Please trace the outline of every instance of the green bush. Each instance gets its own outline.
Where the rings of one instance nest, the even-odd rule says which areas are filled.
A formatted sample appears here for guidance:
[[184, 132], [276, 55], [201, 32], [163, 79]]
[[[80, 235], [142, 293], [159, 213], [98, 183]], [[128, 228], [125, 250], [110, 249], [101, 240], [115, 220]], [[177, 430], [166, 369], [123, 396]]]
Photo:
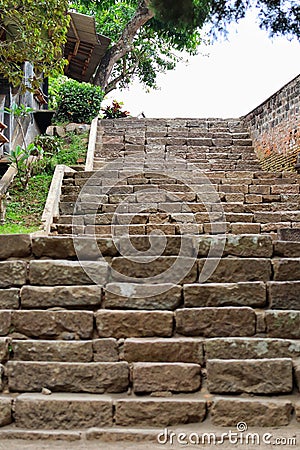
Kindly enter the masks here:
[[100, 87], [94, 86], [88, 83], [81, 83], [74, 80], [69, 80], [60, 87], [58, 94], [59, 95], [57, 111], [54, 117], [54, 122], [61, 122], [90, 123], [96, 117], [100, 110], [101, 104], [104, 94]]

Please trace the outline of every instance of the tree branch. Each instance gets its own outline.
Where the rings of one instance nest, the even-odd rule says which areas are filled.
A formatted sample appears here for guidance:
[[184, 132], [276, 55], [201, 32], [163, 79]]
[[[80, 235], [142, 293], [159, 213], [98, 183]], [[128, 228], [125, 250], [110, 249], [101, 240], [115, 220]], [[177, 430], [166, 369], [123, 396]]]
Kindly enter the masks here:
[[153, 17], [154, 15], [153, 11], [149, 8], [149, 0], [141, 0], [135, 14], [125, 27], [117, 43], [108, 50], [102, 59], [98, 67], [94, 80], [94, 84], [101, 86], [105, 91], [108, 84], [108, 81], [114, 66], [117, 62], [131, 50], [132, 43], [139, 29]]

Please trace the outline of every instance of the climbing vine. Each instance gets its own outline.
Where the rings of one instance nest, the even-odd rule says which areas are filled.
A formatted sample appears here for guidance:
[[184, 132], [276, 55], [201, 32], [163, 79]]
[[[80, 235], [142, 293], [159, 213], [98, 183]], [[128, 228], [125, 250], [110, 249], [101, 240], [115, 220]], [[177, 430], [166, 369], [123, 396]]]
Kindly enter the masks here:
[[[23, 91], [29, 88], [33, 90], [39, 86], [42, 72], [46, 76], [61, 73], [66, 62], [63, 57], [63, 45], [66, 41], [66, 36], [70, 19], [67, 13], [68, 7], [68, 0], [41, 0], [37, 2], [34, 0], [0, 0], [0, 76], [8, 80], [13, 86], [18, 87]], [[34, 67], [35, 75], [28, 80], [24, 80], [23, 68], [22, 66], [25, 61], [29, 61]]]

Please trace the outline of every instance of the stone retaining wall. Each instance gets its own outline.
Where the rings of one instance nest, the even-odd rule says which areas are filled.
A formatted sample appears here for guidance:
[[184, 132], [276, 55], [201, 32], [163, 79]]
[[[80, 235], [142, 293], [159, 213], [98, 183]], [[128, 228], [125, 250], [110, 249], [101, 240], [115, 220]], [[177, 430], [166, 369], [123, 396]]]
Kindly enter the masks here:
[[249, 129], [253, 142], [254, 148], [264, 170], [277, 171], [286, 170], [293, 171], [297, 156], [300, 151], [300, 117], [299, 113], [300, 107], [300, 75], [299, 75], [282, 88], [254, 110], [244, 117], [245, 122]]

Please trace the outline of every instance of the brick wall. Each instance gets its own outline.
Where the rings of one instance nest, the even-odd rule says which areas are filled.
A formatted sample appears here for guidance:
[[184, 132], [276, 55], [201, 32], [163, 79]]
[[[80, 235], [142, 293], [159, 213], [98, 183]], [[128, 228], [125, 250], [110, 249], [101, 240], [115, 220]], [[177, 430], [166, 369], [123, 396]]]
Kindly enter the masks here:
[[244, 117], [245, 122], [248, 126], [256, 153], [264, 170], [279, 171], [284, 170], [293, 171], [297, 158], [298, 153], [300, 153], [300, 75], [299, 75], [282, 88], [254, 110]]

